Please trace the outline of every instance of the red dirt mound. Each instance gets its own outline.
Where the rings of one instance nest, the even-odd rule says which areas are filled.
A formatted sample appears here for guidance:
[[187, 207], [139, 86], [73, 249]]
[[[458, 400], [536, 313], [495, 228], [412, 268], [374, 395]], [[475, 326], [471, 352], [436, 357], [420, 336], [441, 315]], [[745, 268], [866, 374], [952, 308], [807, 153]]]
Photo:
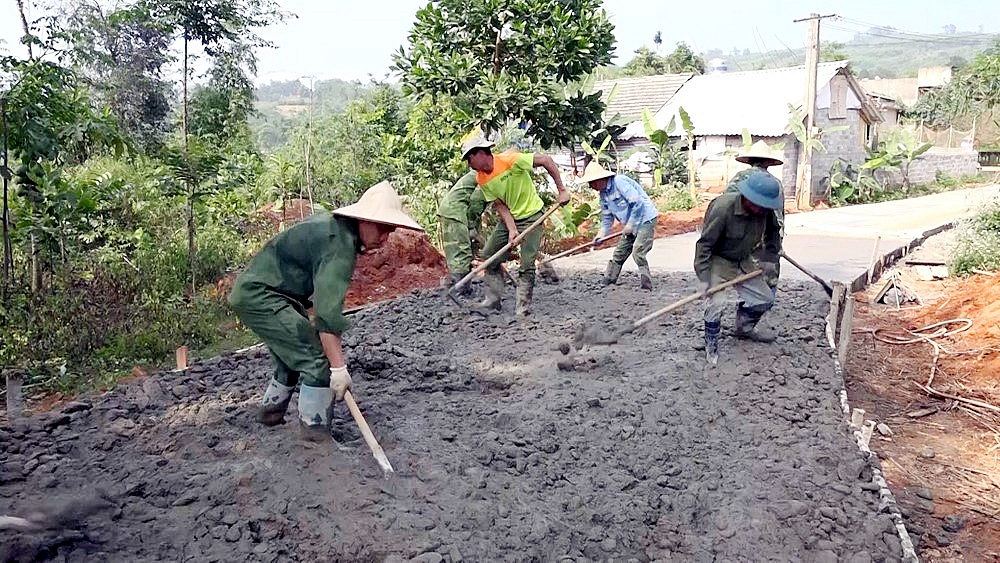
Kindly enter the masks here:
[[430, 242], [424, 233], [406, 229], [398, 229], [392, 233], [384, 246], [371, 252], [358, 257], [351, 283], [345, 303], [345, 307], [352, 307], [392, 298], [405, 294], [414, 289], [438, 287], [447, 273], [447, 267], [444, 258]]

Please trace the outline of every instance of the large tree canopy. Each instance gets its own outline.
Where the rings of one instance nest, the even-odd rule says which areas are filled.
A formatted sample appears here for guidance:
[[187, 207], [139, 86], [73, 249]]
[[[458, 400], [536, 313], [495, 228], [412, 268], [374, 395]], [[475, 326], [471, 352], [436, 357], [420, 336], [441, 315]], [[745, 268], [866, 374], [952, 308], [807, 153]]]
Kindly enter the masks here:
[[543, 147], [568, 146], [589, 134], [599, 122], [604, 107], [599, 94], [590, 94], [568, 87], [571, 83], [610, 61], [614, 43], [613, 28], [599, 0], [485, 0], [479, 1], [441, 0], [432, 2], [417, 12], [417, 19], [409, 36], [409, 49], [401, 48], [394, 58], [394, 69], [402, 73], [405, 92], [420, 96], [444, 94], [451, 97], [471, 125], [479, 124], [488, 130], [498, 130], [510, 120], [525, 123], [529, 132]]

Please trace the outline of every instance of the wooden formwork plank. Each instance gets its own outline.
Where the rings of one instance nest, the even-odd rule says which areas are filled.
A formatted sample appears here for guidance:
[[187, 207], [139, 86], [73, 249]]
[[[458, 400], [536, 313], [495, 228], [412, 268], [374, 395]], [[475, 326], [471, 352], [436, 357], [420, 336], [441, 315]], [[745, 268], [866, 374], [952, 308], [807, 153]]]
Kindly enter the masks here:
[[837, 350], [837, 331], [840, 320], [840, 313], [845, 295], [845, 288], [843, 284], [835, 281], [833, 284], [833, 293], [830, 303], [830, 310], [827, 318], [826, 329], [826, 336], [831, 348]]
[[846, 364], [847, 353], [850, 345], [851, 335], [853, 324], [854, 304], [854, 300], [852, 296], [846, 295], [840, 327], [840, 331], [838, 349], [838, 359], [843, 369]]

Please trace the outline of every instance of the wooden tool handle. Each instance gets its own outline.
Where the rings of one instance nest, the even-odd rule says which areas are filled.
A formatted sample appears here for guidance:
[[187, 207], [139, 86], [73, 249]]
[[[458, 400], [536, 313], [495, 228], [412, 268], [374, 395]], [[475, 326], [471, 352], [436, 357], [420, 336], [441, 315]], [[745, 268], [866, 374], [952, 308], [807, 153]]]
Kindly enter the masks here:
[[[595, 246], [593, 242], [589, 242], [577, 246], [547, 258], [540, 263], [544, 264], [552, 261], [572, 254], [590, 246]], [[621, 236], [624, 232], [620, 231], [607, 236], [600, 240], [597, 244], [602, 244], [605, 242]]]
[[820, 284], [829, 296], [832, 296], [833, 292], [833, 288], [821, 278], [805, 268], [782, 251], [778, 255], [787, 261], [802, 272]]
[[381, 467], [385, 474], [393, 473], [394, 471], [387, 457], [382, 448], [376, 439], [361, 412], [352, 394], [349, 390], [345, 392], [344, 400], [350, 411], [374, 457]]
[[702, 292], [698, 292], [664, 307], [638, 320], [630, 327], [623, 330], [620, 334], [626, 334], [635, 330], [645, 324], [665, 314], [704, 297], [706, 297], [735, 285], [742, 283], [762, 274], [762, 270], [757, 270], [752, 272], [739, 276], [731, 280], [721, 283]]
[[453, 292], [465, 286], [471, 279], [483, 271], [508, 252], [508, 251], [521, 242], [524, 237], [539, 226], [550, 216], [561, 207], [558, 203], [551, 208], [540, 218], [518, 234], [513, 241], [508, 242], [505, 246], [484, 261], [455, 284], [449, 291]]

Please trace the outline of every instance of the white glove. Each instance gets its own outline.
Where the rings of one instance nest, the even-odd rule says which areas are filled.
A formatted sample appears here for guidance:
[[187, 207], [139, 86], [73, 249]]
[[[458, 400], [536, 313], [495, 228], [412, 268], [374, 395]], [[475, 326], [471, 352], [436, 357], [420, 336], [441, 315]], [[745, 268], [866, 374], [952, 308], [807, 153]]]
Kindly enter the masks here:
[[623, 235], [627, 236], [632, 234], [634, 230], [633, 226], [631, 224], [627, 224], [623, 227], [622, 231]]
[[345, 393], [350, 389], [352, 382], [351, 377], [345, 365], [344, 367], [335, 368], [331, 367], [330, 372], [330, 382], [329, 387], [333, 390], [337, 401], [343, 400]]

